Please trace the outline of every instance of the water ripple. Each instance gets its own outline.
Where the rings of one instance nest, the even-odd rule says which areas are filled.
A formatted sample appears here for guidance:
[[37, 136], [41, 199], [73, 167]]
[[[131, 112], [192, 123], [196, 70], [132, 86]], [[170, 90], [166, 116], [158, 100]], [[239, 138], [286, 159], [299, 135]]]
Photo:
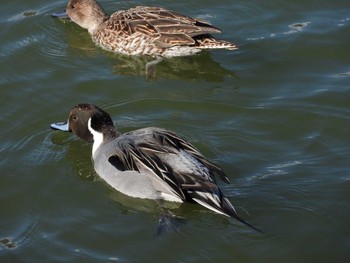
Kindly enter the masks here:
[[34, 216], [30, 218], [28, 217], [20, 224], [12, 235], [8, 237], [4, 237], [0, 238], [0, 244], [4, 246], [7, 249], [15, 250], [16, 249], [21, 249], [29, 246], [33, 246], [35, 243], [40, 242], [45, 238], [45, 234], [43, 230], [46, 224], [45, 221], [38, 218]]
[[348, 72], [339, 73], [332, 75], [332, 77], [339, 78], [343, 78], [350, 77], [350, 71]]

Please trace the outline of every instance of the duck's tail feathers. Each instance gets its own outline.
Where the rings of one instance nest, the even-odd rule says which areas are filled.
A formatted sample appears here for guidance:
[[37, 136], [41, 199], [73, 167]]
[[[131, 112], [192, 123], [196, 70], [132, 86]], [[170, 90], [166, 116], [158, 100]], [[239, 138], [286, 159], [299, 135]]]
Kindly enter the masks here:
[[242, 217], [239, 217], [235, 209], [228, 199], [227, 199], [220, 191], [219, 194], [214, 194], [210, 192], [199, 191], [195, 191], [193, 192], [189, 192], [190, 195], [193, 200], [199, 204], [217, 213], [230, 217], [234, 218], [244, 224], [248, 226], [258, 232], [263, 233], [261, 230], [255, 227], [241, 218]]
[[204, 49], [220, 49], [235, 50], [239, 48], [239, 46], [235, 44], [228, 41], [217, 39], [214, 38], [210, 36], [211, 37], [206, 37], [198, 39], [196, 39], [199, 48]]

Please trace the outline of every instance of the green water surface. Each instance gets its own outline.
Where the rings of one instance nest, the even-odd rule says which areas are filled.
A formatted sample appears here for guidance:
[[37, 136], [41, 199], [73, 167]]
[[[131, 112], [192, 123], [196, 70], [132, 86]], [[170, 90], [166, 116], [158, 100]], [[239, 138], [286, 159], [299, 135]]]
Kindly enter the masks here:
[[[183, 1], [128, 1], [100, 0], [108, 13], [138, 5], [161, 6], [209, 21], [224, 31], [219, 37], [240, 44], [238, 51], [213, 51], [190, 57], [165, 60], [156, 66], [155, 77], [148, 79], [144, 77], [145, 64], [150, 58], [134, 58], [111, 54], [95, 46], [86, 31], [71, 23], [54, 19], [49, 15], [64, 9], [67, 1], [28, 0], [24, 1], [2, 1], [0, 12], [0, 255], [0, 262], [267, 262], [347, 262], [350, 257], [350, 6], [349, 0], [319, 1], [312, 0], [246, 1]], [[66, 120], [70, 107], [83, 102], [96, 104], [110, 113], [121, 132], [149, 126], [157, 126], [172, 129], [186, 138], [226, 171], [232, 185], [219, 185], [242, 217], [265, 232], [260, 234], [235, 221], [214, 213], [198, 205], [188, 204], [173, 207], [170, 203], [170, 211], [188, 220], [177, 232], [156, 236], [156, 229], [161, 212], [156, 202], [129, 198], [112, 190], [95, 175], [91, 160], [91, 146], [69, 134], [54, 132], [49, 128], [50, 123]]]

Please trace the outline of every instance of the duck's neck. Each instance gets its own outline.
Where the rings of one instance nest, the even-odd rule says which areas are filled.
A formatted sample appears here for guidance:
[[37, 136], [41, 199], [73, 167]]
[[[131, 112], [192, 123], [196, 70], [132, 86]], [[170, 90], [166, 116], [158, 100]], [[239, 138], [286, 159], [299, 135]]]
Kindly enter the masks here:
[[92, 12], [93, 12], [91, 16], [93, 19], [88, 20], [87, 23], [86, 27], [91, 35], [94, 35], [96, 32], [101, 26], [109, 17], [105, 12], [103, 8], [96, 2], [95, 1], [95, 5], [96, 5]]
[[103, 137], [105, 142], [108, 141], [115, 139], [115, 138], [120, 136], [120, 132], [113, 127], [109, 127], [111, 128], [109, 129], [104, 132]]
[[102, 133], [94, 132], [93, 134], [94, 142], [93, 140], [92, 154], [93, 159], [98, 148], [102, 145], [104, 141], [104, 137]]
[[110, 129], [105, 130], [103, 133], [96, 131], [92, 129], [89, 131], [91, 132], [93, 136], [93, 140], [92, 155], [94, 157], [99, 147], [103, 144], [114, 139], [120, 135], [120, 133], [112, 127], [110, 127]]

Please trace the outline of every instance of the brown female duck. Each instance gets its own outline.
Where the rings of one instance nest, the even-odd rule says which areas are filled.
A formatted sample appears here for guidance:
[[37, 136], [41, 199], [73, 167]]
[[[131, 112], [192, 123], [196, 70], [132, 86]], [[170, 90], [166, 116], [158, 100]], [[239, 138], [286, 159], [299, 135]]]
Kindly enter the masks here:
[[109, 16], [105, 12], [101, 6], [94, 0], [70, 0], [66, 8], [66, 13], [73, 22], [88, 30], [94, 42], [99, 46], [109, 51], [129, 55], [148, 55], [160, 58], [165, 57], [187, 56], [197, 53], [204, 49], [223, 49], [234, 50], [238, 48], [237, 45], [224, 40], [215, 39], [211, 34], [221, 33], [221, 30], [207, 22], [187, 16], [159, 7], [153, 7], [139, 6], [126, 10], [118, 11]]

